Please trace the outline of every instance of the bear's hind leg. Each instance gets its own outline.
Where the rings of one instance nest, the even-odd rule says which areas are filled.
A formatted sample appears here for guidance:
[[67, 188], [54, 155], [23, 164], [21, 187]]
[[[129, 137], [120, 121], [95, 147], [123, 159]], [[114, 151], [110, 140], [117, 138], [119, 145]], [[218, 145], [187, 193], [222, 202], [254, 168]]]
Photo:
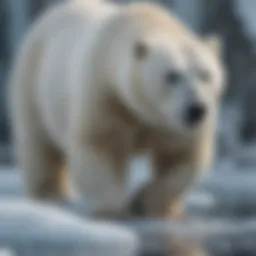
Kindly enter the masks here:
[[16, 136], [15, 144], [17, 152], [18, 166], [21, 169], [25, 182], [26, 191], [31, 198], [38, 199], [51, 199], [55, 200], [66, 198], [68, 192], [67, 185], [67, 174], [64, 165], [63, 157], [60, 151], [56, 149], [54, 145], [44, 136], [42, 131], [36, 124], [36, 119], [33, 123], [27, 122], [23, 119], [19, 126], [15, 126], [16, 130], [15, 134]]

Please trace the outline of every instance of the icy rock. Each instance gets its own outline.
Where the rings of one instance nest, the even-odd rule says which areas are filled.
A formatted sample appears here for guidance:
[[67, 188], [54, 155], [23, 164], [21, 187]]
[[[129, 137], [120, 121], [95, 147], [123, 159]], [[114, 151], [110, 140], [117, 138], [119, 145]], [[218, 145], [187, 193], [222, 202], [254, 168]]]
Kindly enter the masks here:
[[9, 248], [14, 253], [9, 255], [26, 256], [42, 256], [46, 255], [59, 256], [57, 255], [78, 256], [90, 255], [97, 256], [135, 256], [138, 249], [139, 241], [135, 234], [127, 228], [105, 222], [94, 222], [87, 219], [81, 218], [66, 211], [62, 211], [60, 208], [49, 205], [44, 205], [19, 199], [19, 200], [12, 199], [4, 200], [0, 199], [0, 248]]

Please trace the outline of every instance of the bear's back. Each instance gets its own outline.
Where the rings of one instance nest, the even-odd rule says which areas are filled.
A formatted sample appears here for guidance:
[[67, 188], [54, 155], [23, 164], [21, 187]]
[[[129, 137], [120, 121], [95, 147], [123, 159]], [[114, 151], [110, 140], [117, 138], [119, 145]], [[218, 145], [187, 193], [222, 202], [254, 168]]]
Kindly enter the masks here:
[[[74, 74], [78, 68], [77, 66], [82, 62], [81, 57], [81, 50], [86, 49], [90, 35], [91, 29], [95, 23], [111, 14], [115, 10], [112, 6], [107, 4], [87, 3], [83, 1], [73, 1], [75, 2], [62, 3], [51, 8], [40, 16], [31, 27], [26, 36], [17, 60], [16, 69], [20, 69], [20, 63], [32, 63], [29, 56], [33, 55], [33, 58], [37, 58], [37, 64], [33, 66], [33, 70], [38, 74], [36, 77], [29, 76], [29, 81], [28, 85], [16, 83], [18, 87], [34, 87], [29, 89], [31, 95], [25, 96], [34, 98], [38, 108], [40, 117], [52, 140], [61, 147], [65, 147], [66, 142], [62, 139], [67, 137], [67, 124], [70, 106], [69, 102], [74, 85], [69, 83], [74, 79]], [[27, 76], [24, 72], [22, 76]]]

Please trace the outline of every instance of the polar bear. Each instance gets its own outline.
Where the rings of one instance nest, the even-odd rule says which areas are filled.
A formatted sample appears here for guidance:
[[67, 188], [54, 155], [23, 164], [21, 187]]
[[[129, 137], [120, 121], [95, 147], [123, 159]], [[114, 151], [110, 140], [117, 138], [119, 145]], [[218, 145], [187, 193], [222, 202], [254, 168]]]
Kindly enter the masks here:
[[204, 169], [208, 168], [213, 157], [216, 125], [225, 77], [219, 41], [214, 37], [200, 38], [183, 25], [175, 15], [154, 4], [144, 3], [134, 3], [121, 6], [100, 1], [87, 1], [77, 0], [57, 5], [44, 13], [35, 23], [27, 34], [14, 62], [11, 74], [9, 101], [14, 143], [17, 154], [17, 163], [24, 174], [28, 194], [33, 198], [47, 200], [69, 198], [71, 189], [79, 200], [85, 198], [92, 215], [117, 214], [126, 212], [129, 205], [134, 205], [127, 198], [125, 191], [125, 179], [130, 160], [137, 154], [143, 152], [150, 155], [155, 178], [147, 184], [143, 190], [139, 214], [152, 217], [175, 216], [184, 195], [196, 181]]

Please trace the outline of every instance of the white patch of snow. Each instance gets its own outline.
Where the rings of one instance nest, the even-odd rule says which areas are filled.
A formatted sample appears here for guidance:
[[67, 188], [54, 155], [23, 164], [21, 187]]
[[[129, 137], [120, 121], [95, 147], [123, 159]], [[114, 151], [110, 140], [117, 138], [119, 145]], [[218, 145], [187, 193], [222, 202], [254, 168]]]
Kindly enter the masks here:
[[0, 246], [0, 256], [15, 256], [14, 252], [10, 249], [8, 248], [1, 248]]
[[4, 244], [15, 247], [17, 244], [21, 244], [29, 248], [43, 242], [45, 245], [45, 250], [52, 250], [46, 246], [49, 242], [52, 245], [58, 245], [57, 248], [64, 248], [67, 246], [74, 251], [74, 255], [79, 252], [83, 252], [83, 255], [89, 255], [130, 256], [134, 256], [138, 246], [138, 238], [133, 232], [126, 228], [106, 222], [95, 222], [91, 220], [82, 218], [62, 210], [56, 206], [48, 204], [44, 204], [26, 200], [5, 198], [0, 200], [0, 244]]

